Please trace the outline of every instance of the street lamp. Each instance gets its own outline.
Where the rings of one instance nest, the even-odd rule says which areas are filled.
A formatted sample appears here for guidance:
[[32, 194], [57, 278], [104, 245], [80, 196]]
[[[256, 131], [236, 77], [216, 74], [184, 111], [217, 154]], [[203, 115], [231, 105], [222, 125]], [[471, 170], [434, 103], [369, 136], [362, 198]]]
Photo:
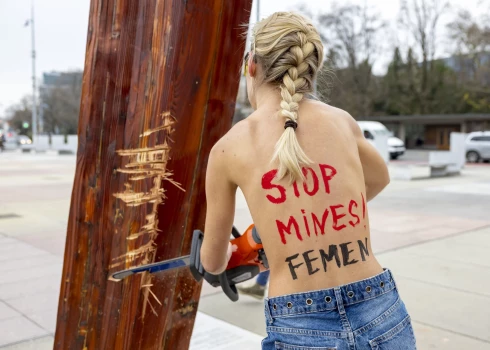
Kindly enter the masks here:
[[35, 41], [34, 13], [34, 0], [31, 0], [31, 16], [30, 20], [26, 21], [25, 26], [31, 26], [31, 40], [32, 50], [31, 54], [32, 60], [32, 82], [33, 96], [32, 101], [33, 99], [32, 114], [32, 139], [33, 143], [37, 137], [37, 105], [36, 90], [37, 92], [36, 85], [36, 67], [35, 62], [36, 58]]
[[37, 93], [36, 84], [36, 67], [35, 63], [36, 61], [35, 38], [34, 15], [34, 0], [31, 0], [31, 26], [32, 48], [32, 76], [33, 96], [32, 119], [32, 132], [33, 142], [37, 141], [37, 108], [36, 91]]

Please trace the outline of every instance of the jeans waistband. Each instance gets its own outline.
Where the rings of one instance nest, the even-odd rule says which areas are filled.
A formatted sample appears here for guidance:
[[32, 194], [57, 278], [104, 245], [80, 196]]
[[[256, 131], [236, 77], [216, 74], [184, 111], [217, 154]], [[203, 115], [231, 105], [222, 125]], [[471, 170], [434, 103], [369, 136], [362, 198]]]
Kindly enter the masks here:
[[[387, 268], [385, 271], [379, 274], [369, 278], [333, 288], [322, 290], [298, 293], [269, 298], [265, 299], [265, 307], [272, 318], [280, 316], [317, 312], [337, 309], [340, 302], [345, 306], [371, 299], [388, 292], [396, 288], [395, 282], [391, 273]], [[340, 297], [336, 297], [336, 291], [338, 289]]]

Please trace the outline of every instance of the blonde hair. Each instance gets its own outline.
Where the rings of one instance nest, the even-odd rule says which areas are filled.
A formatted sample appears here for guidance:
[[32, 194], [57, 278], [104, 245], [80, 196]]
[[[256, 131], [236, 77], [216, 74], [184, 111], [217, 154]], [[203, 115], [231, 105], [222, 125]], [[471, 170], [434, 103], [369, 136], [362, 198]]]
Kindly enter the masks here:
[[281, 109], [280, 114], [286, 118], [285, 130], [276, 144], [272, 162], [278, 160], [279, 166], [277, 177], [281, 179], [288, 175], [291, 183], [299, 179], [304, 180], [302, 166], [312, 163], [299, 144], [295, 132], [298, 120], [299, 103], [305, 94], [313, 92], [316, 76], [323, 63], [323, 47], [320, 36], [310, 21], [302, 15], [290, 12], [277, 12], [257, 23], [253, 29], [252, 52], [254, 60], [263, 68], [263, 82], [280, 86], [282, 100], [280, 104]]

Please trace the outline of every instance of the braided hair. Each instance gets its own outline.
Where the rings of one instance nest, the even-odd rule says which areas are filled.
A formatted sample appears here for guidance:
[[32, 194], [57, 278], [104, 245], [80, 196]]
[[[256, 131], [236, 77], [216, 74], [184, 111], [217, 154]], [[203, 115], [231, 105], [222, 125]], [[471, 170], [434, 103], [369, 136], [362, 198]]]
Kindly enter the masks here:
[[280, 115], [286, 119], [284, 132], [276, 143], [272, 162], [278, 161], [279, 165], [277, 176], [280, 180], [288, 175], [291, 183], [298, 180], [304, 180], [304, 175], [301, 167], [313, 163], [304, 152], [301, 147], [296, 136], [295, 131], [298, 125], [298, 117], [299, 103], [303, 98], [305, 94], [313, 92], [316, 75], [323, 62], [323, 47], [319, 34], [309, 20], [303, 16], [292, 12], [277, 12], [256, 24], [253, 31], [252, 53], [255, 61], [262, 66], [264, 73], [263, 82], [279, 86], [282, 99], [280, 105], [281, 109]]

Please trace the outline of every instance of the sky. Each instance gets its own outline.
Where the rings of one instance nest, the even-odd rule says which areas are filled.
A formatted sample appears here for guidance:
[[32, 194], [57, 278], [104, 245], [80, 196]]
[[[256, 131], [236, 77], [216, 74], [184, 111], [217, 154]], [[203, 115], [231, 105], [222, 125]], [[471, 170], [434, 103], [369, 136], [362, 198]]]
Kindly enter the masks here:
[[[31, 28], [23, 26], [30, 17], [31, 9], [31, 1], [34, 1], [35, 13], [36, 72], [37, 81], [41, 82], [42, 72], [74, 70], [83, 70], [90, 0], [4, 0], [0, 0], [0, 118], [5, 115], [5, 109], [11, 105], [19, 102], [23, 96], [32, 93]], [[329, 0], [306, 1], [296, 0], [260, 0], [260, 18], [266, 17], [276, 11], [293, 10], [303, 3], [308, 3], [308, 7], [314, 11], [328, 11], [333, 1]], [[350, 0], [351, 3], [362, 4], [366, 2], [377, 9], [383, 18], [392, 23], [396, 22], [400, 0]], [[477, 4], [483, 0], [465, 0], [463, 6], [475, 14], [484, 9]], [[384, 60], [380, 60], [374, 71], [381, 71], [385, 69], [388, 61], [386, 56]], [[257, 0], [254, 0], [251, 23], [255, 21]], [[460, 1], [450, 0], [456, 7]]]

